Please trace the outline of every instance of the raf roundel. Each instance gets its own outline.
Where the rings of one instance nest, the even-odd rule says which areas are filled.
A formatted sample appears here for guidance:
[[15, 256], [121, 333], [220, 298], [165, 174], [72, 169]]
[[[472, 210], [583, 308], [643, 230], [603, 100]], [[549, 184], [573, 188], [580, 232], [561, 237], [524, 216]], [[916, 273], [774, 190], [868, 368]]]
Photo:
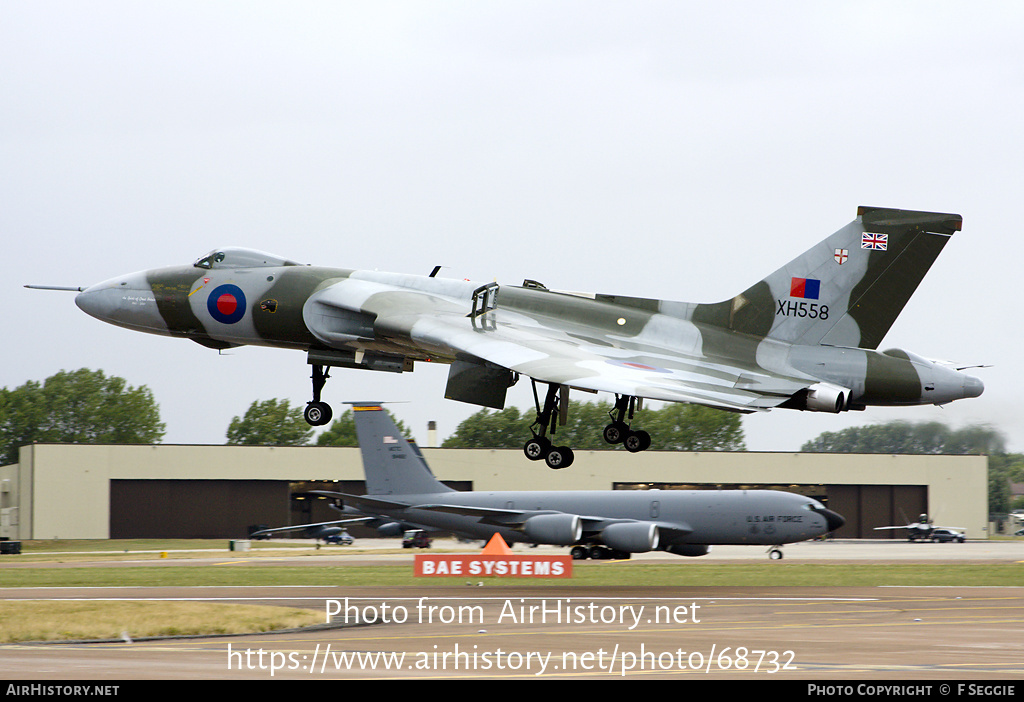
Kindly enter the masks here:
[[237, 285], [225, 284], [214, 289], [209, 296], [207, 306], [210, 314], [214, 320], [226, 324], [234, 324], [242, 319], [246, 310], [246, 300], [243, 292]]

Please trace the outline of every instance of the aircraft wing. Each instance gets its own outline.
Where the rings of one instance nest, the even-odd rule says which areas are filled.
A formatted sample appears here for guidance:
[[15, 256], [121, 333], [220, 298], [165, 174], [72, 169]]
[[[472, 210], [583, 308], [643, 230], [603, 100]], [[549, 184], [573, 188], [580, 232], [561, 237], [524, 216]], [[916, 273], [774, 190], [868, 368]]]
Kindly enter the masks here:
[[[701, 353], [699, 332], [681, 339], [679, 319], [661, 330], [658, 314], [640, 328], [619, 329], [615, 320], [588, 321], [503, 308], [499, 305], [488, 311], [474, 314], [474, 305], [468, 299], [349, 278], [318, 292], [311, 300], [317, 313], [306, 316], [307, 325], [319, 339], [330, 344], [344, 340], [333, 330], [340, 315], [356, 312], [373, 316], [373, 333], [396, 344], [413, 345], [417, 351], [439, 358], [500, 367], [545, 382], [590, 391], [599, 391], [673, 402], [687, 402], [742, 412], [752, 412], [777, 406], [816, 381], [781, 376], [761, 369], [757, 364], [710, 358]], [[615, 314], [629, 314], [625, 309], [608, 306]]]
[[355, 495], [330, 491], [314, 490], [309, 493], [314, 494], [341, 499], [345, 502], [350, 503], [360, 509], [372, 512], [382, 509], [389, 510], [409, 508], [409, 503], [365, 495]]
[[249, 536], [259, 536], [268, 534], [328, 526], [332, 526], [350, 523], [367, 521], [373, 519], [373, 517], [362, 517], [360, 518], [355, 518], [317, 523], [281, 527], [264, 529], [253, 532]]
[[530, 513], [522, 510], [455, 505], [441, 504], [420, 504], [413, 507], [417, 509], [455, 514], [462, 516], [478, 517], [482, 522], [492, 524], [507, 526], [514, 526], [522, 523]]
[[[479, 517], [480, 523], [514, 528], [520, 526], [533, 516], [559, 513], [546, 510], [523, 510], [440, 504], [414, 505], [415, 509], [443, 512], [461, 515]], [[611, 518], [598, 516], [578, 515], [581, 520], [584, 532], [597, 532], [614, 523], [635, 522], [640, 520]], [[681, 523], [670, 523], [654, 521], [660, 532], [668, 539], [687, 535], [693, 531], [689, 526]]]

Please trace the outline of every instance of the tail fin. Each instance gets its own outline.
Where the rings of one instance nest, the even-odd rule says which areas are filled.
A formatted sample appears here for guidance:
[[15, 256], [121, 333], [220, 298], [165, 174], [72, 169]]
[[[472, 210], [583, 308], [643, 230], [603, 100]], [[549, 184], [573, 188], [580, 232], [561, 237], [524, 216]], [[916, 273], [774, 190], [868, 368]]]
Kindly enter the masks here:
[[353, 403], [353, 414], [364, 467], [368, 495], [393, 495], [448, 492], [452, 489], [444, 485], [434, 477], [418, 448], [404, 438], [393, 420], [379, 403]]
[[822, 344], [876, 349], [951, 235], [962, 228], [961, 215], [868, 207], [861, 206], [855, 220], [740, 295], [724, 302], [695, 306], [692, 321], [723, 327], [755, 336], [802, 344]]

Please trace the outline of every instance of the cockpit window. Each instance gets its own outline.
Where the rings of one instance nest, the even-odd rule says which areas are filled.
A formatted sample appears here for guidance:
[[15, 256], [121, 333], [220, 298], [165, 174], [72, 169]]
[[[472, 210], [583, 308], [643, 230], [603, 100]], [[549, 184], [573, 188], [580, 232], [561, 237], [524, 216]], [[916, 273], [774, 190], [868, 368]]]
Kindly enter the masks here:
[[221, 263], [226, 255], [222, 252], [213, 252], [199, 259], [194, 263], [194, 267], [209, 269], [213, 268], [216, 263]]
[[238, 248], [225, 248], [213, 251], [194, 262], [194, 267], [208, 269], [255, 268], [268, 267], [297, 266], [302, 264], [275, 255], [252, 249]]

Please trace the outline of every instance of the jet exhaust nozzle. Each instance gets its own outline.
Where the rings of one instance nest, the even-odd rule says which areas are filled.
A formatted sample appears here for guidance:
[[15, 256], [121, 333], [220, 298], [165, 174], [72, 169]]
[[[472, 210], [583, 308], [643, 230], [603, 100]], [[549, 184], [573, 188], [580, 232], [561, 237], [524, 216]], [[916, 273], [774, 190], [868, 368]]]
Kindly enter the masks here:
[[818, 383], [808, 388], [806, 399], [806, 409], [813, 411], [818, 411], [836, 413], [842, 412], [846, 408], [849, 396], [849, 390], [829, 383]]

